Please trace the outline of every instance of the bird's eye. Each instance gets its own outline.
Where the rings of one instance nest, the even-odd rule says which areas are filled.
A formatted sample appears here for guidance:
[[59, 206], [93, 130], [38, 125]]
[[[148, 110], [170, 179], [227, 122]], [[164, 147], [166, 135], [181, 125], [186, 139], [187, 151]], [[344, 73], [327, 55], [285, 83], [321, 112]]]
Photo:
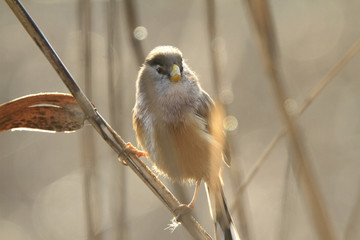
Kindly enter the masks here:
[[166, 74], [166, 73], [165, 69], [161, 66], [157, 65], [159, 66], [156, 66], [156, 71], [160, 74]]

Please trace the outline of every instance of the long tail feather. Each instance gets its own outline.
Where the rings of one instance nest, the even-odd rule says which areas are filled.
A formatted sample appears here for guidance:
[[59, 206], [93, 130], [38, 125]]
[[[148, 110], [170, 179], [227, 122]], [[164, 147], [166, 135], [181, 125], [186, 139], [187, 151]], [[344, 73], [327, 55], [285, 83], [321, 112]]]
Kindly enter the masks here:
[[240, 238], [235, 227], [228, 209], [224, 195], [221, 185], [217, 192], [211, 192], [208, 186], [206, 186], [211, 216], [214, 222], [215, 239], [218, 239], [217, 227], [219, 226], [223, 233], [224, 237], [219, 239], [230, 240], [240, 240]]

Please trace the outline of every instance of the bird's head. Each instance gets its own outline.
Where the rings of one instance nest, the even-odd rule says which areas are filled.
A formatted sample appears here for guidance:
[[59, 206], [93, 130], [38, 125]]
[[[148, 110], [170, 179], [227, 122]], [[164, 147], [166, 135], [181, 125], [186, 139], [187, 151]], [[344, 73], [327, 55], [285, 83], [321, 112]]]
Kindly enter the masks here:
[[159, 80], [168, 81], [175, 83], [181, 81], [183, 73], [183, 63], [182, 54], [179, 49], [171, 46], [159, 46], [152, 50], [146, 58], [145, 62], [145, 66], [151, 75], [155, 77], [155, 79]]
[[139, 72], [137, 83], [137, 100], [139, 104], [146, 102], [153, 105], [155, 107], [162, 106], [166, 106], [166, 108], [181, 108], [198, 98], [201, 93], [201, 90], [195, 73], [190, 70], [190, 69], [183, 59], [182, 54], [179, 49], [171, 46], [160, 46], [155, 48], [148, 54], [142, 67]]

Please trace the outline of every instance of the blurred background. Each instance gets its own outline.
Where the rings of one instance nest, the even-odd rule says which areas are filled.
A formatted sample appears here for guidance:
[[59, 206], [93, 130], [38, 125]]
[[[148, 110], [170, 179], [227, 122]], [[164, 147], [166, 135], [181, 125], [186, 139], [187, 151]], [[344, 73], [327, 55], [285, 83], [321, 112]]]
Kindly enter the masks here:
[[[227, 108], [226, 129], [231, 140], [232, 150], [232, 169], [224, 168], [225, 193], [236, 224], [244, 239], [318, 239], [309, 209], [289, 164], [289, 154], [285, 137], [278, 143], [241, 194], [236, 194], [243, 179], [250, 174], [258, 159], [273, 138], [283, 126], [258, 46], [254, 29], [244, 2], [235, 0], [216, 1], [215, 18], [216, 34], [211, 37], [208, 27], [209, 1], [165, 0], [112, 1], [96, 0], [91, 2], [91, 14], [87, 16], [85, 3], [69, 0], [23, 0], [23, 4], [76, 80], [83, 89], [85, 76], [93, 81], [91, 99], [102, 116], [111, 123], [124, 140], [136, 144], [132, 123], [132, 110], [135, 100], [135, 82], [140, 65], [138, 57], [159, 45], [172, 45], [178, 47], [189, 64], [198, 75], [203, 88], [212, 96], [218, 95]], [[0, 133], [0, 238], [9, 240], [64, 239], [192, 239], [181, 225], [172, 233], [165, 229], [173, 216], [130, 169], [119, 162], [116, 155], [98, 135], [94, 132], [93, 160], [84, 159], [84, 152], [91, 148], [84, 143], [84, 131], [94, 131], [90, 125], [74, 133], [45, 133], [21, 131]], [[317, 185], [337, 239], [360, 239], [360, 56], [355, 56], [342, 70], [299, 118], [299, 123]], [[280, 53], [281, 72], [292, 107], [300, 106], [309, 93], [360, 38], [360, 0], [341, 0], [295, 1], [272, 0], [268, 3], [272, 12]], [[4, 1], [0, 1], [0, 104], [25, 95], [43, 92], [68, 92], [65, 86]], [[213, 232], [205, 192], [202, 186], [194, 213], [201, 224], [212, 236]], [[191, 185], [182, 186], [159, 177], [184, 204], [190, 200], [194, 189]], [[219, 69], [219, 82], [214, 82], [211, 55], [215, 45], [217, 50], [216, 58]], [[86, 46], [90, 46], [91, 58], [83, 56]], [[86, 22], [90, 18], [89, 37], [86, 41]], [[115, 91], [115, 100], [110, 100], [109, 95], [114, 98], [109, 89]], [[90, 74], [84, 70], [87, 62]], [[134, 46], [143, 53], [134, 51]]]

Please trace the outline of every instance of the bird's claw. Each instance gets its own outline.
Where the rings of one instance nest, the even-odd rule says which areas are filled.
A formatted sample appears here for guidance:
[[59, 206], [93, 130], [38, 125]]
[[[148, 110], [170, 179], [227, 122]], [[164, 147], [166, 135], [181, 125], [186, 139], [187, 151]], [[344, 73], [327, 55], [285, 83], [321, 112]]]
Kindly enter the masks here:
[[189, 205], [184, 204], [180, 204], [179, 206], [174, 209], [175, 216], [175, 220], [176, 222], [180, 222], [182, 216], [190, 213], [193, 211], [194, 207], [192, 204], [187, 204]]
[[[130, 143], [126, 143], [126, 146], [124, 150], [122, 151], [125, 152], [127, 154], [133, 154], [137, 156], [138, 158], [143, 157], [147, 157], [145, 158], [149, 157], [148, 153], [139, 150], [135, 147], [129, 142]], [[125, 160], [122, 159], [121, 161], [123, 165], [127, 166], [128, 165]], [[120, 155], [119, 158], [120, 160]]]
[[129, 141], [127, 144], [126, 142], [126, 147], [124, 151], [128, 153], [130, 153], [134, 154], [138, 157], [140, 158], [141, 157], [147, 157], [145, 158], [149, 157], [148, 153], [143, 151], [138, 150], [137, 148], [133, 146]]

